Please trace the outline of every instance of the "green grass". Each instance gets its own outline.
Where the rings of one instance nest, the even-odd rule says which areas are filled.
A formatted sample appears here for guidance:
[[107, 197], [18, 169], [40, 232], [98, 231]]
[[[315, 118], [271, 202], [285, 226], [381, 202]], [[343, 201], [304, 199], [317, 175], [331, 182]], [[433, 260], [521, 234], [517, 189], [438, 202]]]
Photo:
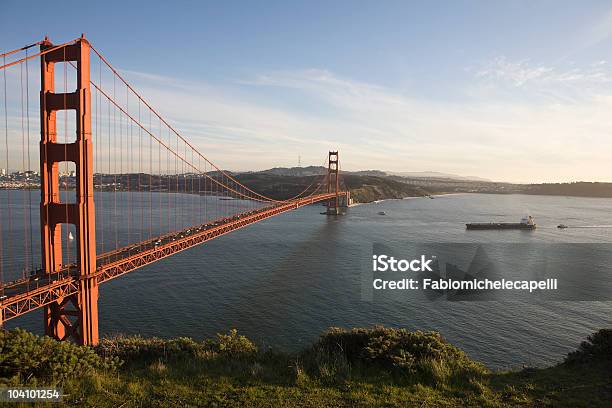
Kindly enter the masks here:
[[[320, 341], [300, 353], [289, 354], [257, 349], [254, 344], [234, 331], [202, 343], [183, 338], [169, 340], [122, 337], [104, 340], [96, 350], [99, 360], [88, 357], [89, 364], [74, 375], [66, 377], [66, 370], [56, 367], [60, 380], [42, 364], [39, 370], [29, 370], [26, 378], [12, 366], [17, 360], [0, 359], [0, 382], [15, 384], [59, 384], [64, 388], [65, 404], [69, 406], [116, 407], [197, 407], [201, 406], [264, 407], [289, 406], [312, 407], [612, 407], [612, 357], [608, 343], [611, 331], [600, 331], [605, 335], [594, 335], [564, 362], [554, 367], [510, 372], [492, 372], [443, 339], [439, 334], [380, 328], [348, 330], [333, 329], [322, 335]], [[24, 345], [24, 337], [6, 331], [0, 338], [1, 357], [22, 348], [36, 352], [38, 345]], [[42, 345], [50, 353], [48, 339]], [[15, 347], [15, 338], [21, 339]], [[68, 358], [66, 364], [75, 364]]]

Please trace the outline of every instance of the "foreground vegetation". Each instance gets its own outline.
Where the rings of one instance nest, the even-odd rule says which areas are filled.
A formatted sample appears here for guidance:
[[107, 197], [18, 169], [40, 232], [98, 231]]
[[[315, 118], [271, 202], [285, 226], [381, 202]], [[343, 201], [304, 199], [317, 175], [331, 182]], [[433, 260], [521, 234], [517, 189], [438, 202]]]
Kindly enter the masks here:
[[378, 327], [371, 329], [330, 329], [310, 348], [293, 355], [258, 349], [251, 341], [234, 331], [203, 342], [182, 338], [165, 340], [156, 338], [120, 337], [105, 339], [94, 349], [56, 341], [20, 330], [0, 332], [0, 385], [58, 385], [64, 388], [64, 403], [70, 406], [116, 407], [267, 406], [342, 407], [346, 406], [459, 407], [612, 407], [612, 330], [602, 330], [592, 335], [562, 363], [552, 368], [493, 373], [434, 332], [416, 332]]

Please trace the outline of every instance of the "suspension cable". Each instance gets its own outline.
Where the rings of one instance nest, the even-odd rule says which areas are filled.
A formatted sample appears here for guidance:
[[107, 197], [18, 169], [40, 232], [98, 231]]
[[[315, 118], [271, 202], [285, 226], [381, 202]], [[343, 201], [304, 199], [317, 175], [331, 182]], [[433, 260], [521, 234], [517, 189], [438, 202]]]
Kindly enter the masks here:
[[24, 51], [30, 48], [35, 46], [40, 45], [44, 42], [40, 41], [38, 42], [18, 48], [14, 50], [0, 54], [0, 58], [2, 58], [16, 53], [22, 51]]
[[137, 98], [141, 100], [143, 104], [151, 110], [173, 133], [191, 148], [200, 156], [219, 172], [233, 181], [241, 185], [248, 191], [260, 197], [265, 201], [281, 202], [286, 200], [279, 201], [260, 194], [243, 185], [224, 171], [218, 167], [204, 156], [190, 143], [181, 135], [137, 92], [101, 54], [90, 42], [91, 48], [98, 56], [119, 79], [132, 91]]
[[[123, 77], [97, 49], [90, 43], [90, 47], [99, 58], [112, 72], [150, 111], [152, 113], [178, 137], [186, 146], [190, 148], [200, 157], [210, 164], [216, 171], [220, 173], [221, 178], [221, 182], [214, 180], [215, 182], [240, 196], [255, 200], [256, 201], [281, 203], [291, 201], [303, 195], [311, 185], [297, 195], [283, 200], [279, 200], [260, 194], [241, 183], [235, 178], [225, 171], [221, 169], [205, 157], [155, 110]], [[223, 181], [223, 177], [227, 177], [229, 185], [229, 179], [238, 185], [238, 189], [243, 188], [261, 199], [252, 198], [245, 194], [238, 191], [234, 188], [224, 185]], [[121, 110], [129, 117], [130, 115], [117, 105], [117, 107]], [[100, 89], [91, 80], [90, 81], [99, 91]], [[145, 129], [143, 129], [152, 136], [153, 134]], [[114, 101], [111, 102], [116, 105]], [[156, 138], [160, 143], [160, 140]]]
[[[157, 142], [167, 149], [179, 160], [196, 171], [200, 173], [202, 172], [194, 166], [187, 162], [185, 158], [181, 157], [179, 153], [175, 151], [167, 145], [150, 131], [143, 125], [131, 115], [127, 112], [104, 91], [96, 84], [92, 82], [92, 84], [101, 94], [107, 98], [109, 102], [125, 115], [132, 121], [141, 129]], [[210, 176], [205, 174], [205, 176], [211, 178], [211, 180], [220, 186], [228, 190], [234, 191], [236, 193], [241, 194], [229, 187], [223, 184], [214, 178]], [[264, 200], [246, 196], [246, 198], [254, 200], [263, 202], [267, 202], [271, 201], [280, 202], [276, 200]]]
[[[39, 52], [9, 63], [4, 62], [4, 65], [0, 66], [0, 70], [2, 70], [15, 65], [39, 56], [41, 56], [61, 48], [75, 43], [81, 39], [78, 38], [71, 41], [65, 42], [67, 43], [60, 44]], [[21, 50], [15, 50], [5, 54], [8, 55]]]

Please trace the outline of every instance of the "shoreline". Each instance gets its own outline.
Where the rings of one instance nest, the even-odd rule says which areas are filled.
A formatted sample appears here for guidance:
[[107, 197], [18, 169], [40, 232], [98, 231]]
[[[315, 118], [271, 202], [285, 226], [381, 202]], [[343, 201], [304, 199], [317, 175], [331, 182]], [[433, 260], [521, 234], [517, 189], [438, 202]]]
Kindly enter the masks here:
[[479, 193], [459, 192], [457, 193], [440, 193], [428, 195], [416, 196], [408, 196], [401, 198], [386, 198], [372, 201], [368, 202], [360, 202], [351, 204], [351, 208], [353, 206], [362, 205], [377, 204], [388, 201], [412, 200], [413, 199], [426, 199], [430, 197], [441, 197], [459, 195], [477, 194]]
[[538, 197], [554, 197], [565, 198], [588, 199], [599, 199], [612, 200], [612, 197], [602, 196], [589, 196], [567, 195], [539, 194], [515, 193], [485, 192], [453, 192], [449, 193], [438, 193], [427, 196], [409, 196], [401, 198], [387, 198], [366, 202], [353, 203], [351, 206], [366, 204], [376, 204], [387, 201], [400, 200], [406, 200], [423, 198], [434, 197], [439, 197], [467, 195], [486, 195], [515, 196]]

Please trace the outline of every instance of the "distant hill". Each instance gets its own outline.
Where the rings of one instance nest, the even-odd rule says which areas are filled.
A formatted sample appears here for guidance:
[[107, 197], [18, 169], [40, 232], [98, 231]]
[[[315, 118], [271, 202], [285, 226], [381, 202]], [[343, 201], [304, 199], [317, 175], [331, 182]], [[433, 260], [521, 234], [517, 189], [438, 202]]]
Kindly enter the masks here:
[[[292, 168], [278, 167], [253, 173], [271, 174], [279, 176], [288, 176], [301, 177], [325, 174], [327, 172], [327, 168], [322, 166], [309, 166], [305, 167], [290, 167]], [[340, 170], [344, 174], [383, 177], [388, 175], [384, 172], [379, 170], [366, 170], [353, 172]]]
[[[368, 176], [383, 177], [396, 176], [408, 178], [422, 178], [443, 179], [467, 181], [491, 182], [491, 180], [475, 176], [464, 176], [453, 174], [433, 171], [413, 172], [390, 172], [371, 169], [373, 170], [349, 171], [342, 171], [343, 174], [357, 175], [362, 176]], [[261, 171], [251, 172], [253, 173], [268, 174], [280, 176], [288, 176], [299, 177], [319, 175], [324, 174], [328, 169], [323, 166], [308, 166], [306, 167], [277, 167]]]
[[462, 176], [454, 174], [446, 173], [431, 171], [425, 171], [421, 172], [387, 172], [387, 174], [399, 176], [409, 178], [426, 178], [447, 179], [451, 179], [468, 181], [472, 181], [491, 182], [491, 180], [485, 178], [474, 176]]
[[386, 172], [378, 170], [365, 170], [361, 171], [349, 172], [343, 171], [343, 173], [354, 175], [365, 176], [367, 176], [384, 177], [390, 175], [386, 173]]
[[525, 194], [542, 195], [577, 196], [578, 197], [612, 197], [612, 183], [598, 182], [573, 182], [571, 183], [555, 183], [533, 184], [523, 186]]
[[[389, 172], [378, 170], [362, 170], [360, 171], [342, 171], [342, 173], [347, 174], [365, 176], [373, 176], [377, 177], [396, 176], [408, 178], [423, 178], [446, 179], [469, 181], [490, 182], [491, 180], [475, 176], [464, 176], [453, 174], [433, 171], [413, 172]], [[294, 176], [298, 177], [309, 176], [324, 174], [328, 169], [323, 166], [308, 166], [306, 167], [277, 167], [266, 170], [254, 172], [282, 176]]]
[[[341, 189], [348, 188], [354, 201], [362, 203], [385, 199], [394, 198], [398, 199], [410, 196], [424, 196], [432, 193], [424, 187], [410, 185], [406, 183], [393, 180], [387, 177], [370, 176], [344, 173], [341, 179]], [[275, 174], [271, 172], [258, 172], [256, 173], [241, 173], [236, 176], [238, 180], [259, 193], [275, 199], [286, 199], [300, 193], [315, 180], [317, 176], [307, 176], [303, 175], [295, 176]]]
[[275, 175], [278, 176], [286, 176], [299, 177], [319, 175], [327, 173], [327, 168], [322, 166], [308, 166], [306, 167], [293, 167], [289, 168], [283, 167], [277, 167], [266, 170], [260, 171], [255, 173]]

